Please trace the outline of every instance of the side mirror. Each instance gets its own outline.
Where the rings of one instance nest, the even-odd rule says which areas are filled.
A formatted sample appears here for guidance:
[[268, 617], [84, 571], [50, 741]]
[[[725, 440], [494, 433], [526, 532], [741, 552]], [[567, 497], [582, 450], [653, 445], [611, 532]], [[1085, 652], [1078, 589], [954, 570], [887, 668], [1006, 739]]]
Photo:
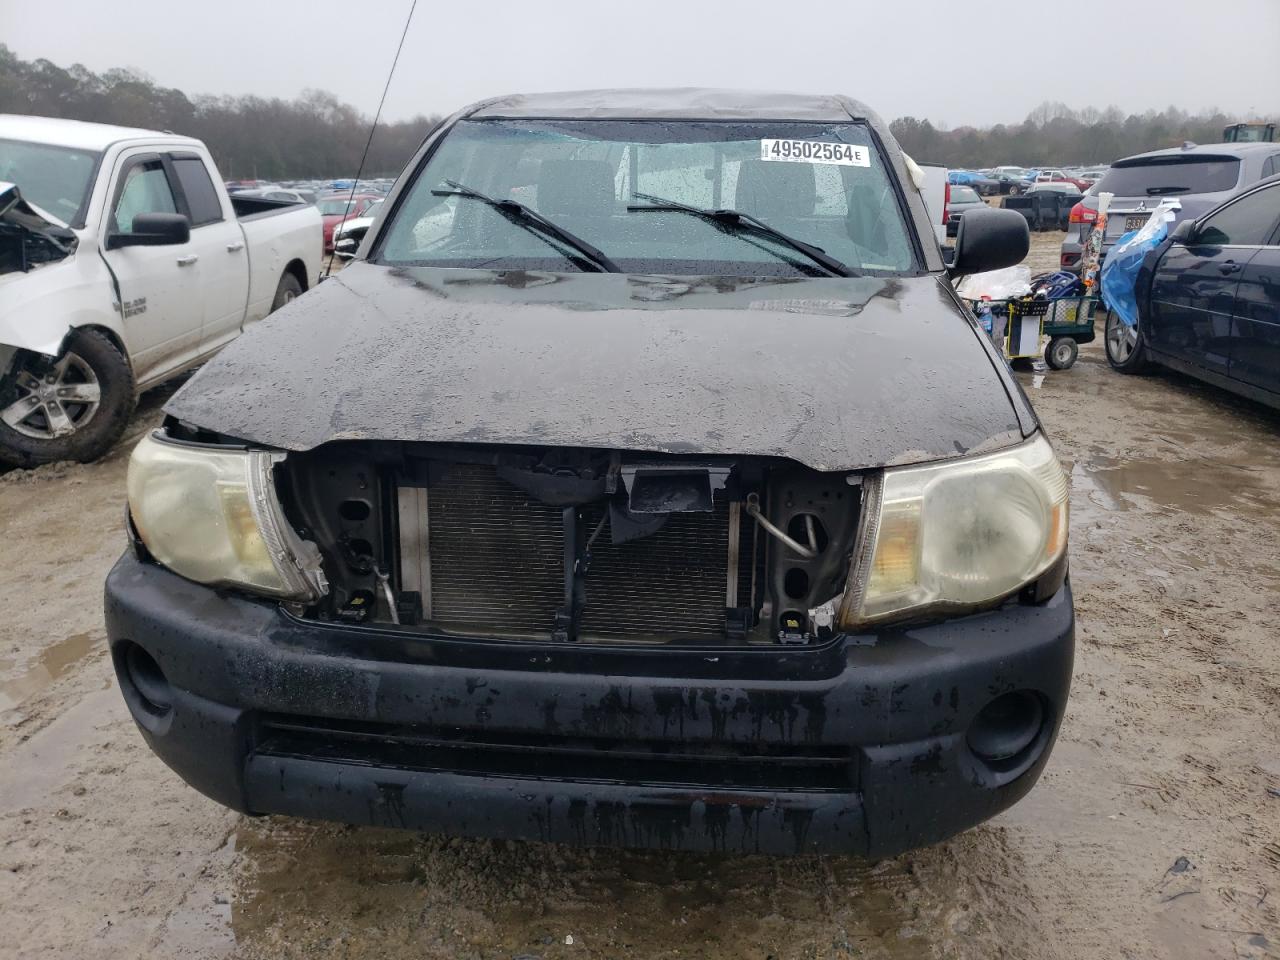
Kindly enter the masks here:
[[154, 246], [179, 245], [187, 243], [190, 238], [190, 223], [185, 215], [174, 213], [140, 213], [133, 218], [131, 233], [111, 232], [106, 239], [106, 248], [110, 250], [130, 246]]
[[334, 251], [337, 256], [342, 259], [347, 260], [353, 259], [358, 248], [359, 244], [354, 238], [347, 237], [337, 240], [334, 244]]
[[1028, 253], [1030, 240], [1027, 219], [1020, 213], [1013, 210], [987, 208], [969, 211], [961, 216], [955, 241], [955, 253], [947, 269], [950, 276], [956, 277], [999, 269], [1021, 263]]
[[1185, 245], [1189, 245], [1193, 242], [1196, 230], [1197, 224], [1194, 219], [1186, 219], [1179, 222], [1175, 227], [1170, 236], [1173, 241]]

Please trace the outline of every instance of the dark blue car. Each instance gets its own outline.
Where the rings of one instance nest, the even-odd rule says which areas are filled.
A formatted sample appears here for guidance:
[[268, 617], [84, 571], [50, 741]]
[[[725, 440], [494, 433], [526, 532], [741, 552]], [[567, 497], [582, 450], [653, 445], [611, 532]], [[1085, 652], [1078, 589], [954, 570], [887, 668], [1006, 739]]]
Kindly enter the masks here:
[[1125, 326], [1113, 313], [1108, 316], [1105, 343], [1110, 366], [1124, 373], [1137, 373], [1154, 363], [1174, 369], [1280, 409], [1280, 176], [1273, 176], [1244, 191], [1199, 218], [1180, 222], [1167, 241], [1147, 256], [1137, 282], [1139, 321], [1136, 329]]

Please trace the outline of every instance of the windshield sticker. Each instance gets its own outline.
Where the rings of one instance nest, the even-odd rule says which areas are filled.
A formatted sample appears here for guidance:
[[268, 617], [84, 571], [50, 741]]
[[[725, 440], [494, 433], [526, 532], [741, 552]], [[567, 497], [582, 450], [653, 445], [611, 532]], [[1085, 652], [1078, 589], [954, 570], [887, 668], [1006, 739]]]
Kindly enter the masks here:
[[761, 160], [846, 165], [870, 168], [869, 147], [841, 143], [778, 139], [761, 139]]

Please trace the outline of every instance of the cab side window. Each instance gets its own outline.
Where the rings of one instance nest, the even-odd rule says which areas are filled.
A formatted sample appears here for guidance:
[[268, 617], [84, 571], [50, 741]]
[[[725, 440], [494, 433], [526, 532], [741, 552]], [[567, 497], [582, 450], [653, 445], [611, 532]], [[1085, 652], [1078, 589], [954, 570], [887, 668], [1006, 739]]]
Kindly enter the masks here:
[[204, 163], [199, 157], [177, 157], [172, 160], [173, 167], [186, 199], [190, 214], [192, 228], [224, 220], [221, 203]]
[[129, 168], [113, 214], [115, 230], [120, 233], [132, 233], [134, 216], [145, 213], [177, 213], [177, 206], [165, 172], [159, 160], [135, 164]]
[[1233, 245], [1254, 246], [1266, 243], [1280, 218], [1280, 184], [1253, 193], [1233, 203], [1206, 220], [1195, 234], [1195, 244], [1216, 246]]

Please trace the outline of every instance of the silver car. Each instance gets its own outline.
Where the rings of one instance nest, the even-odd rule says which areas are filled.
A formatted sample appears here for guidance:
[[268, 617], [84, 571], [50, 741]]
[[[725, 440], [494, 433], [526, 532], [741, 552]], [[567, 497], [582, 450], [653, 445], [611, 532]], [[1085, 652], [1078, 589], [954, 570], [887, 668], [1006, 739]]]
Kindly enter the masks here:
[[1112, 194], [1102, 252], [1103, 257], [1124, 233], [1140, 228], [1161, 200], [1174, 196], [1182, 203], [1175, 220], [1193, 218], [1214, 208], [1238, 189], [1280, 172], [1280, 143], [1251, 143], [1243, 144], [1214, 144], [1161, 150], [1126, 158], [1113, 164], [1071, 213], [1067, 234], [1061, 246], [1060, 268], [1079, 274], [1084, 245], [1097, 217], [1097, 194], [1107, 191]]

